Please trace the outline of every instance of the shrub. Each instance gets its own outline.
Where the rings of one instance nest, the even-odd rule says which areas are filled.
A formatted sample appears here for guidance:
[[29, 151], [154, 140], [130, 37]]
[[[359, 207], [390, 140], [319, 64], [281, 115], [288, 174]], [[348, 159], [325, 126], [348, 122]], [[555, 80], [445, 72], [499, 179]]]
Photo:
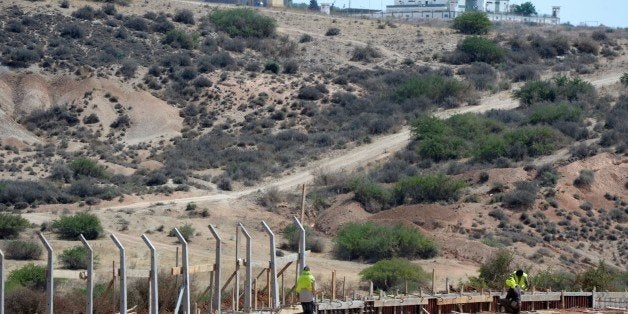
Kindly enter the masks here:
[[86, 20], [88, 21], [92, 21], [96, 15], [96, 11], [90, 6], [83, 6], [72, 13], [72, 16], [78, 19]]
[[573, 46], [577, 48], [579, 52], [588, 53], [594, 55], [598, 55], [599, 51], [599, 45], [594, 41], [588, 38], [580, 38], [574, 42]]
[[6, 289], [10, 290], [13, 288], [21, 286], [25, 288], [41, 290], [45, 289], [46, 283], [45, 267], [30, 263], [21, 267], [10, 272], [6, 280]]
[[465, 67], [460, 69], [459, 73], [467, 79], [467, 81], [471, 82], [476, 89], [481, 90], [486, 90], [490, 88], [496, 82], [497, 78], [497, 71], [490, 65], [486, 63], [481, 62], [477, 62]]
[[505, 281], [512, 271], [512, 267], [511, 265], [514, 259], [514, 252], [504, 249], [500, 249], [485, 262], [486, 263], [481, 264], [479, 271], [479, 278], [491, 288], [496, 289], [501, 289], [503, 286]]
[[363, 47], [358, 47], [354, 48], [350, 61], [359, 61], [370, 62], [374, 59], [382, 57], [382, 53], [375, 47], [369, 43], [367, 46]]
[[131, 121], [130, 117], [126, 114], [121, 114], [123, 115], [119, 115], [110, 125], [111, 128], [116, 129], [121, 128], [125, 128], [130, 127], [131, 123]]
[[167, 31], [162, 41], [163, 44], [167, 44], [175, 48], [188, 49], [193, 49], [197, 46], [198, 42], [199, 35], [194, 32], [188, 32], [184, 30], [178, 29], [172, 29]]
[[232, 37], [247, 37], [263, 38], [271, 36], [275, 33], [276, 25], [276, 21], [273, 19], [258, 13], [250, 9], [240, 8], [224, 10], [216, 10], [209, 14], [210, 21], [215, 25], [217, 29], [226, 33]]
[[314, 39], [313, 38], [311, 35], [307, 34], [302, 34], [299, 39], [299, 43], [303, 43], [310, 42]]
[[134, 60], [126, 59], [128, 60], [124, 60], [120, 68], [120, 72], [124, 77], [128, 79], [133, 77], [138, 67], [138, 63]]
[[502, 199], [503, 205], [510, 208], [521, 209], [526, 209], [532, 207], [534, 204], [538, 190], [538, 187], [535, 183], [526, 181], [518, 181], [514, 183], [515, 186], [515, 190], [509, 193], [504, 194]]
[[83, 38], [85, 35], [85, 33], [83, 29], [80, 25], [73, 23], [62, 25], [59, 30], [60, 31], [60, 35], [63, 37], [75, 39]]
[[115, 5], [112, 3], [105, 3], [101, 8], [102, 12], [107, 15], [116, 15], [117, 11]]
[[540, 182], [540, 186], [550, 187], [555, 186], [559, 178], [559, 174], [557, 170], [553, 168], [551, 164], [545, 164], [540, 166], [537, 170], [535, 179]]
[[[193, 228], [193, 226], [189, 224], [185, 224], [185, 225], [180, 226], [177, 228], [179, 231], [181, 235], [185, 240], [187, 242], [191, 242], [191, 241], [195, 234], [195, 228]], [[170, 236], [176, 236], [174, 229], [172, 229], [169, 235]]]
[[299, 65], [297, 61], [295, 60], [287, 60], [283, 65], [283, 73], [288, 74], [295, 74], [297, 73], [299, 69]]
[[624, 86], [628, 86], [628, 73], [623, 73], [623, 74], [620, 79], [620, 81]]
[[575, 179], [573, 183], [575, 187], [582, 188], [587, 188], [591, 186], [594, 180], [594, 174], [592, 170], [587, 169], [583, 169], [581, 170], [580, 171], [579, 176]]
[[[45, 306], [44, 292], [35, 291], [29, 288], [22, 287], [18, 285], [17, 287], [11, 289], [7, 288], [6, 295], [5, 306], [7, 313], [44, 313], [46, 309]], [[10, 285], [6, 286], [10, 288]]]
[[191, 10], [187, 9], [183, 9], [181, 10], [177, 10], [173, 18], [174, 21], [177, 22], [192, 25], [195, 23], [194, 16], [193, 12]]
[[489, 30], [491, 26], [491, 23], [486, 14], [482, 12], [465, 12], [455, 17], [452, 27], [457, 30], [464, 34], [486, 34]]
[[552, 102], [562, 100], [571, 102], [590, 99], [595, 96], [595, 88], [591, 84], [576, 77], [571, 78], [564, 76], [558, 76], [551, 80], [537, 81], [530, 81], [513, 93], [513, 97], [520, 100], [521, 104], [528, 105], [540, 102]]
[[25, 209], [28, 204], [43, 203], [49, 204], [58, 203], [68, 203], [73, 201], [67, 197], [67, 195], [54, 186], [45, 182], [27, 181], [0, 180], [0, 203], [11, 205], [23, 204]]
[[338, 28], [333, 27], [331, 28], [330, 28], [326, 31], [325, 36], [336, 36], [340, 34], [340, 29]]
[[362, 281], [372, 281], [374, 289], [389, 291], [395, 288], [400, 288], [407, 283], [408, 285], [417, 286], [424, 286], [428, 283], [429, 275], [418, 265], [413, 263], [406, 259], [400, 258], [381, 260], [373, 265], [364, 269], [359, 273]]
[[77, 157], [70, 162], [68, 166], [72, 171], [75, 178], [87, 177], [98, 178], [103, 178], [107, 176], [104, 166], [100, 165], [95, 161], [91, 159], [84, 157]]
[[84, 117], [83, 119], [83, 123], [86, 124], [94, 124], [100, 122], [99, 117], [94, 113], [93, 113], [89, 115]]
[[420, 234], [417, 230], [400, 225], [394, 226], [381, 226], [371, 222], [364, 223], [351, 223], [341, 228], [334, 239], [336, 255], [340, 258], [348, 260], [361, 259], [373, 261], [395, 257], [420, 258], [431, 258], [437, 254], [437, 245], [429, 239]]
[[532, 111], [529, 118], [532, 124], [542, 123], [546, 123], [551, 124], [555, 122], [560, 121], [581, 122], [583, 114], [581, 109], [576, 106], [563, 103], [559, 104], [543, 104], [535, 106]]
[[54, 220], [52, 223], [53, 230], [61, 236], [61, 238], [69, 240], [78, 240], [79, 235], [82, 234], [88, 240], [92, 240], [96, 239], [102, 235], [103, 229], [100, 220], [94, 214], [86, 213], [78, 213], [71, 216], [63, 216], [58, 220]]
[[537, 66], [526, 64], [520, 65], [515, 66], [509, 74], [513, 82], [529, 81], [534, 80], [539, 80], [540, 76]]
[[467, 186], [463, 181], [452, 179], [447, 176], [442, 174], [436, 175], [414, 176], [400, 180], [395, 186], [394, 192], [395, 198], [398, 204], [411, 204], [425, 202], [448, 201], [457, 200], [459, 197], [460, 190]]
[[71, 248], [65, 249], [59, 257], [59, 260], [63, 268], [70, 269], [87, 269], [89, 265], [89, 260], [88, 255], [89, 251], [83, 246], [76, 246]]
[[131, 16], [124, 21], [124, 25], [128, 28], [132, 30], [143, 32], [145, 32], [149, 30], [148, 24], [144, 18], [140, 16]]
[[[285, 248], [297, 252], [299, 245], [300, 230], [293, 224], [290, 224], [285, 227], [283, 231], [283, 235], [287, 242]], [[313, 252], [321, 252], [323, 248], [321, 239], [308, 225], [304, 226], [306, 233], [306, 250], [310, 250]]]
[[29, 225], [29, 221], [19, 215], [13, 214], [6, 212], [0, 212], [0, 239], [14, 238], [18, 236], [20, 232], [24, 231]]
[[271, 72], [277, 74], [278, 72], [279, 74], [280, 66], [277, 62], [271, 61], [272, 62], [267, 62], [264, 66], [264, 71], [266, 71]]
[[317, 100], [322, 98], [326, 95], [320, 91], [320, 90], [313, 86], [305, 86], [300, 89], [297, 97], [300, 99], [307, 100]]
[[392, 196], [388, 190], [376, 183], [361, 179], [356, 179], [351, 184], [351, 188], [354, 193], [354, 200], [360, 203], [369, 212], [377, 212], [389, 208], [391, 204]]
[[504, 60], [507, 51], [494, 42], [483, 37], [475, 36], [469, 36], [462, 40], [462, 41], [457, 48], [460, 52], [467, 54], [470, 62], [498, 63]]
[[39, 259], [42, 253], [42, 248], [37, 242], [20, 240], [12, 240], [7, 243], [5, 247], [5, 251], [7, 258], [17, 260], [35, 260]]
[[69, 0], [61, 0], [59, 4], [61, 8], [69, 8], [70, 5]]
[[415, 98], [426, 97], [431, 100], [440, 104], [449, 98], [458, 99], [463, 99], [470, 88], [465, 84], [457, 79], [445, 77], [440, 75], [428, 75], [426, 76], [416, 77], [405, 81], [397, 87], [395, 94], [398, 101]]

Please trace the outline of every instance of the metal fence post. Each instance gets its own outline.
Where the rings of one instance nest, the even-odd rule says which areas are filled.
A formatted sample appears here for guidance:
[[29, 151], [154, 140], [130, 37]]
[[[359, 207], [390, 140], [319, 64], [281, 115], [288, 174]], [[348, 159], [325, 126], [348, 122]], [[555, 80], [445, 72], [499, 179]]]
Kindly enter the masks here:
[[4, 255], [1, 249], [0, 252], [0, 314], [4, 314], [4, 285], [5, 287], [4, 280]]
[[94, 259], [94, 255], [93, 250], [83, 235], [84, 234], [80, 234], [79, 237], [84, 246], [87, 250], [88, 262], [87, 272], [87, 276], [86, 293], [87, 293], [86, 300], [86, 313], [91, 314], [93, 313], [93, 291], [94, 287], [93, 283]]
[[120, 266], [119, 270], [120, 284], [120, 313], [127, 313], [127, 289], [126, 266], [126, 262], [125, 249], [122, 244], [114, 234], [111, 234], [110, 237], [114, 242], [118, 248], [120, 253]]
[[240, 229], [245, 237], [246, 239], [246, 270], [245, 277], [244, 308], [244, 312], [251, 312], [252, 308], [252, 295], [251, 297], [252, 289], [252, 253], [251, 236], [241, 223], [239, 223]]
[[183, 294], [183, 309], [185, 314], [190, 314], [190, 300], [189, 277], [189, 258], [188, 251], [187, 242], [183, 236], [177, 228], [174, 228], [175, 233], [180, 242], [182, 246], [182, 256], [183, 280], [183, 284], [182, 288]]
[[46, 290], [46, 314], [53, 314], [53, 297], [54, 293], [53, 264], [53, 250], [47, 239], [43, 236], [42, 232], [37, 232], [38, 235], [41, 241], [44, 245], [48, 253], [47, 260], [47, 268], [46, 275], [47, 279]]
[[158, 314], [158, 273], [157, 254], [156, 249], [154, 246], [144, 233], [141, 237], [150, 250], [151, 254], [151, 260], [150, 283], [150, 298], [149, 302], [150, 314]]
[[299, 246], [298, 265], [296, 274], [295, 283], [296, 285], [296, 280], [298, 280], [298, 277], [300, 273], [306, 265], [306, 259], [305, 255], [306, 247], [306, 232], [304, 227], [301, 223], [296, 216], [293, 216], [293, 220], [295, 224], [299, 230], [300, 234], [299, 239]]
[[271, 288], [272, 300], [271, 309], [277, 309], [279, 306], [278, 283], [277, 280], [276, 259], [275, 236], [274, 234], [265, 221], [262, 221], [262, 225], [268, 234], [270, 239], [270, 243], [269, 244], [270, 248], [269, 252], [270, 256], [270, 260], [271, 282], [270, 281]]
[[221, 239], [216, 231], [214, 226], [210, 225], [209, 224], [209, 228], [212, 234], [216, 241], [216, 245], [215, 250], [216, 251], [215, 262], [216, 268], [215, 266], [214, 287], [215, 287], [212, 299], [214, 312], [220, 314], [221, 312], [221, 267], [221, 262], [220, 264], [221, 256]]
[[240, 287], [240, 257], [239, 253], [240, 241], [240, 227], [239, 223], [236, 227], [236, 236], [235, 243], [236, 241], [235, 258], [235, 281], [234, 285], [235, 295], [233, 302], [232, 311], [239, 311]]

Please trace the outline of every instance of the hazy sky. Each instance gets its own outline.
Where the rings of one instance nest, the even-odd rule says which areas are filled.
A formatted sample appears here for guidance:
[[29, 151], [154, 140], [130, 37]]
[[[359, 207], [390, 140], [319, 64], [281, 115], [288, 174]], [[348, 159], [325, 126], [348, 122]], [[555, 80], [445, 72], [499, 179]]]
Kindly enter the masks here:
[[[529, 1], [534, 4], [539, 14], [551, 14], [551, 6], [561, 6], [561, 23], [569, 22], [576, 26], [583, 22], [592, 25], [602, 24], [613, 27], [628, 27], [628, 0], [511, 0], [510, 4], [519, 4]], [[351, 1], [351, 7], [358, 8], [363, 8], [382, 9], [387, 5], [392, 5], [394, 0], [335, 0], [335, 6], [339, 8], [348, 6]], [[318, 2], [334, 2], [334, 0], [318, 0]], [[295, 0], [295, 2], [309, 2], [309, 0], [303, 0], [299, 1]]]

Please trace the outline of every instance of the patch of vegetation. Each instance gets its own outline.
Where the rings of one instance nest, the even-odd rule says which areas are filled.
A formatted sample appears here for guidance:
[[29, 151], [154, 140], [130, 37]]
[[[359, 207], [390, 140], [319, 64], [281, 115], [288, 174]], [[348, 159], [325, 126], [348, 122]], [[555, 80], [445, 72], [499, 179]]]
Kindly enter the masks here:
[[18, 236], [20, 232], [24, 231], [29, 225], [29, 221], [17, 214], [13, 214], [6, 212], [0, 212], [0, 239], [7, 239], [14, 238]]
[[103, 233], [103, 229], [100, 220], [94, 214], [86, 213], [77, 213], [76, 215], [64, 216], [57, 220], [53, 220], [52, 225], [54, 232], [59, 234], [61, 238], [68, 240], [78, 240], [79, 235], [82, 234], [88, 240], [93, 240], [99, 238]]
[[[283, 231], [283, 235], [287, 242], [282, 248], [294, 251], [298, 251], [299, 243], [300, 231], [294, 224], [290, 224], [285, 227]], [[310, 250], [313, 252], [321, 253], [324, 249], [324, 245], [323, 241], [316, 233], [313, 229], [308, 226], [304, 226], [306, 234], [306, 250]]]
[[19, 203], [23, 209], [29, 205], [41, 204], [70, 203], [74, 201], [72, 197], [61, 191], [56, 187], [46, 182], [26, 181], [0, 180], [0, 203], [8, 205], [12, 205], [17, 206]]
[[426, 286], [429, 280], [429, 275], [423, 270], [421, 266], [415, 264], [404, 258], [394, 258], [392, 259], [380, 260], [373, 265], [364, 269], [359, 273], [362, 281], [369, 281], [373, 282], [373, 288], [379, 290], [390, 291], [396, 288], [398, 289], [405, 288], [406, 282], [409, 289], [417, 290], [416, 288]]
[[7, 259], [22, 260], [36, 260], [40, 258], [42, 253], [42, 249], [39, 243], [31, 241], [19, 240], [13, 240], [6, 243], [4, 253], [5, 251]]
[[340, 229], [334, 239], [336, 256], [342, 259], [348, 260], [363, 259], [361, 260], [376, 261], [396, 257], [419, 258], [429, 258], [435, 256], [438, 250], [436, 244], [429, 239], [420, 234], [417, 230], [402, 226], [381, 226], [371, 222], [365, 223], [351, 223]]
[[198, 44], [199, 39], [199, 35], [194, 32], [190, 32], [180, 29], [171, 29], [166, 32], [164, 37], [162, 43], [172, 46], [174, 48], [188, 49], [188, 50], [196, 48]]
[[354, 48], [350, 61], [356, 61], [371, 62], [375, 59], [382, 57], [382, 53], [375, 47], [370, 43], [363, 47], [358, 47]]
[[103, 178], [107, 176], [104, 166], [100, 165], [95, 161], [91, 159], [84, 157], [79, 157], [72, 160], [68, 165], [69, 169], [73, 172], [75, 178], [89, 177], [94, 178]]
[[[184, 238], [186, 242], [191, 242], [191, 241], [194, 236], [196, 232], [195, 228], [190, 224], [187, 224], [180, 226], [177, 228], [182, 237]], [[176, 237], [176, 233], [174, 229], [172, 229], [169, 234], [169, 236], [174, 237]]]
[[512, 272], [512, 265], [514, 258], [514, 252], [506, 249], [500, 249], [495, 253], [489, 259], [480, 266], [478, 279], [482, 282], [486, 284], [487, 287], [494, 289], [501, 289], [503, 286], [506, 279]]
[[336, 36], [340, 34], [340, 29], [335, 27], [331, 27], [333, 28], [330, 28], [326, 31], [325, 36]]
[[529, 208], [533, 206], [538, 192], [538, 187], [535, 182], [521, 181], [514, 182], [515, 188], [513, 191], [508, 193], [502, 194], [501, 200], [504, 206], [509, 208], [518, 209], [525, 209]]
[[273, 19], [258, 13], [250, 9], [240, 8], [234, 8], [236, 9], [220, 10], [216, 10], [209, 14], [210, 21], [215, 25], [217, 29], [226, 33], [232, 37], [242, 37], [247, 38], [251, 37], [258, 38], [264, 38], [274, 35], [276, 27], [276, 21]]
[[436, 175], [413, 176], [402, 179], [395, 185], [394, 196], [397, 204], [412, 204], [426, 202], [449, 201], [458, 200], [461, 189], [467, 186], [463, 181], [459, 180], [453, 179], [443, 174]]
[[89, 251], [83, 246], [77, 246], [63, 250], [59, 257], [59, 260], [63, 268], [70, 269], [87, 269], [89, 265], [89, 256], [88, 258]]
[[444, 55], [443, 60], [449, 63], [456, 64], [461, 64], [477, 62], [494, 63], [499, 63], [505, 60], [507, 54], [507, 50], [501, 47], [496, 43], [489, 39], [478, 36], [470, 36], [463, 39], [458, 45], [455, 51], [448, 55]]
[[44, 290], [46, 286], [46, 282], [45, 267], [29, 263], [17, 269], [11, 271], [8, 276], [6, 280], [6, 290], [9, 291], [18, 287], [22, 287], [37, 290]]
[[441, 75], [428, 75], [426, 76], [415, 77], [406, 80], [397, 87], [395, 93], [397, 101], [402, 101], [424, 97], [430, 100], [441, 104], [450, 98], [458, 100], [464, 99], [469, 91], [469, 86], [466, 84], [456, 79], [445, 77]]
[[593, 85], [577, 77], [570, 78], [565, 76], [559, 76], [550, 80], [538, 81], [532, 81], [528, 82], [518, 90], [513, 93], [513, 97], [520, 100], [522, 105], [527, 106], [537, 103], [544, 102], [550, 102], [563, 101], [572, 102], [589, 100], [597, 95]]
[[486, 34], [489, 30], [492, 24], [484, 12], [465, 12], [455, 17], [452, 27], [457, 30], [464, 34]]
[[177, 10], [173, 18], [173, 21], [190, 25], [194, 25], [195, 23], [194, 15], [192, 11], [188, 9], [180, 9], [182, 10]]
[[592, 170], [587, 169], [583, 169], [581, 170], [580, 171], [579, 176], [575, 179], [573, 183], [575, 187], [582, 188], [589, 188], [592, 184], [594, 181], [594, 174]]

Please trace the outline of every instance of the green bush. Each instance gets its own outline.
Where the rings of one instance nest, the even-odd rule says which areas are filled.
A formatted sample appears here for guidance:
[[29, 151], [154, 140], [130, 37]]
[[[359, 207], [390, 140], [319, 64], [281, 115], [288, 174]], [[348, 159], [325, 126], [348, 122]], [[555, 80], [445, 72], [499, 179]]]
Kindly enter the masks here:
[[623, 74], [620, 79], [620, 81], [624, 86], [628, 86], [628, 73], [623, 73]]
[[30, 263], [21, 267], [10, 272], [6, 280], [6, 290], [8, 291], [20, 286], [26, 288], [42, 290], [46, 288], [46, 282], [45, 267]]
[[390, 191], [376, 183], [362, 179], [354, 179], [351, 184], [351, 189], [354, 193], [354, 199], [361, 204], [369, 212], [377, 212], [389, 208], [392, 200]]
[[273, 19], [260, 14], [250, 9], [240, 8], [234, 8], [236, 9], [220, 10], [216, 10], [209, 14], [210, 21], [216, 26], [218, 30], [226, 32], [230, 37], [251, 37], [262, 38], [271, 36], [275, 33], [276, 25], [276, 21]]
[[535, 103], [545, 102], [564, 101], [572, 102], [577, 101], [590, 100], [596, 96], [595, 86], [577, 77], [570, 78], [565, 76], [559, 76], [550, 80], [534, 81], [530, 81], [513, 93], [513, 97], [520, 100], [521, 104], [528, 106]]
[[395, 95], [398, 101], [421, 97], [426, 97], [434, 102], [441, 103], [448, 98], [453, 98], [459, 100], [465, 98], [469, 90], [469, 85], [457, 79], [445, 77], [441, 75], [428, 75], [426, 76], [412, 78], [400, 84], [396, 90]]
[[582, 188], [586, 188], [591, 186], [594, 180], [594, 174], [592, 170], [587, 169], [583, 169], [581, 170], [580, 171], [579, 176], [575, 179], [573, 183], [575, 187]]
[[468, 36], [458, 45], [457, 49], [469, 56], [469, 61], [473, 62], [498, 63], [504, 60], [507, 51], [491, 40], [480, 36]]
[[59, 257], [59, 260], [63, 268], [70, 269], [87, 269], [89, 265], [89, 260], [88, 255], [89, 251], [83, 246], [76, 246], [71, 248], [65, 249]]
[[78, 240], [79, 235], [82, 234], [88, 240], [96, 239], [102, 235], [103, 229], [100, 221], [96, 215], [88, 213], [78, 213], [71, 216], [63, 216], [58, 220], [54, 220], [52, 223], [53, 230], [61, 236], [61, 238], [69, 240]]
[[17, 240], [12, 240], [7, 243], [5, 247], [5, 251], [7, 258], [17, 260], [35, 260], [39, 259], [42, 253], [42, 249], [39, 243], [31, 241]]
[[[519, 160], [526, 156], [534, 157], [551, 154], [554, 151], [564, 145], [565, 139], [563, 135], [558, 131], [550, 127], [544, 126], [534, 126], [530, 127], [522, 127], [506, 131], [503, 135], [507, 145], [507, 156], [514, 159]], [[518, 148], [523, 150], [520, 155], [516, 149]]]
[[[287, 242], [283, 248], [294, 251], [298, 251], [299, 241], [299, 237], [300, 233], [297, 227], [293, 224], [290, 224], [285, 227], [283, 231], [283, 235]], [[306, 250], [309, 250], [313, 252], [322, 252], [324, 248], [324, 245], [321, 238], [308, 226], [304, 226], [306, 233]]]
[[180, 29], [172, 29], [167, 31], [161, 43], [172, 46], [174, 48], [189, 49], [187, 50], [193, 49], [197, 47], [199, 38], [199, 34], [194, 32], [188, 32], [184, 30]]
[[559, 174], [557, 170], [553, 168], [551, 164], [544, 164], [539, 167], [536, 174], [535, 178], [540, 184], [540, 186], [551, 187], [555, 186], [559, 178]]
[[529, 278], [530, 282], [535, 288], [540, 289], [550, 289], [553, 291], [566, 291], [573, 290], [575, 286], [575, 275], [571, 273], [563, 271], [555, 271], [551, 269], [546, 269], [537, 272]]
[[[186, 225], [180, 226], [177, 228], [185, 240], [187, 242], [191, 242], [191, 241], [195, 234], [195, 228], [194, 228], [189, 224], [184, 224]], [[169, 236], [177, 236], [173, 228], [170, 232]]]
[[0, 239], [4, 239], [18, 237], [19, 233], [26, 229], [29, 225], [29, 221], [19, 215], [9, 213], [5, 212], [0, 212]]
[[398, 204], [412, 204], [424, 202], [451, 201], [459, 198], [460, 190], [467, 186], [465, 182], [453, 179], [443, 174], [434, 175], [416, 176], [405, 178], [396, 183], [394, 191], [396, 200]]
[[419, 265], [413, 263], [406, 259], [400, 258], [393, 258], [395, 259], [380, 260], [373, 265], [364, 269], [359, 273], [362, 281], [372, 281], [374, 289], [389, 291], [395, 288], [401, 288], [407, 282], [409, 286], [424, 286], [427, 284], [430, 277]]
[[603, 261], [600, 261], [597, 267], [591, 267], [578, 274], [576, 277], [576, 283], [583, 291], [592, 291], [594, 288], [598, 291], [619, 291], [626, 288], [626, 283], [619, 283], [617, 282], [616, 278], [618, 278], [619, 272], [608, 265]]
[[529, 121], [534, 124], [543, 123], [551, 124], [558, 121], [580, 122], [582, 120], [583, 116], [582, 110], [576, 106], [564, 103], [556, 104], [551, 103], [549, 104], [540, 104], [533, 107], [533, 110], [529, 117]]
[[95, 161], [91, 159], [84, 157], [79, 157], [72, 160], [69, 164], [69, 168], [73, 171], [75, 178], [83, 177], [87, 177], [102, 178], [107, 176], [104, 166], [100, 165]]
[[394, 226], [383, 226], [370, 222], [364, 223], [350, 223], [339, 230], [334, 240], [336, 254], [339, 258], [347, 260], [361, 259], [371, 261], [376, 261], [395, 257], [420, 258], [430, 258], [436, 256], [438, 250], [436, 244], [432, 241], [424, 236], [417, 230], [400, 225]]
[[455, 18], [452, 27], [457, 30], [464, 34], [487, 34], [491, 26], [491, 22], [485, 13], [481, 12], [464, 12]]
[[526, 181], [518, 181], [514, 183], [515, 187], [515, 190], [509, 193], [504, 194], [502, 198], [502, 202], [507, 208], [524, 209], [531, 208], [534, 204], [538, 191], [538, 187], [535, 183]]
[[485, 283], [489, 288], [496, 289], [501, 289], [504, 285], [504, 283], [508, 276], [512, 273], [513, 269], [511, 265], [514, 259], [514, 252], [504, 249], [500, 249], [485, 262], [480, 266], [478, 278]]

